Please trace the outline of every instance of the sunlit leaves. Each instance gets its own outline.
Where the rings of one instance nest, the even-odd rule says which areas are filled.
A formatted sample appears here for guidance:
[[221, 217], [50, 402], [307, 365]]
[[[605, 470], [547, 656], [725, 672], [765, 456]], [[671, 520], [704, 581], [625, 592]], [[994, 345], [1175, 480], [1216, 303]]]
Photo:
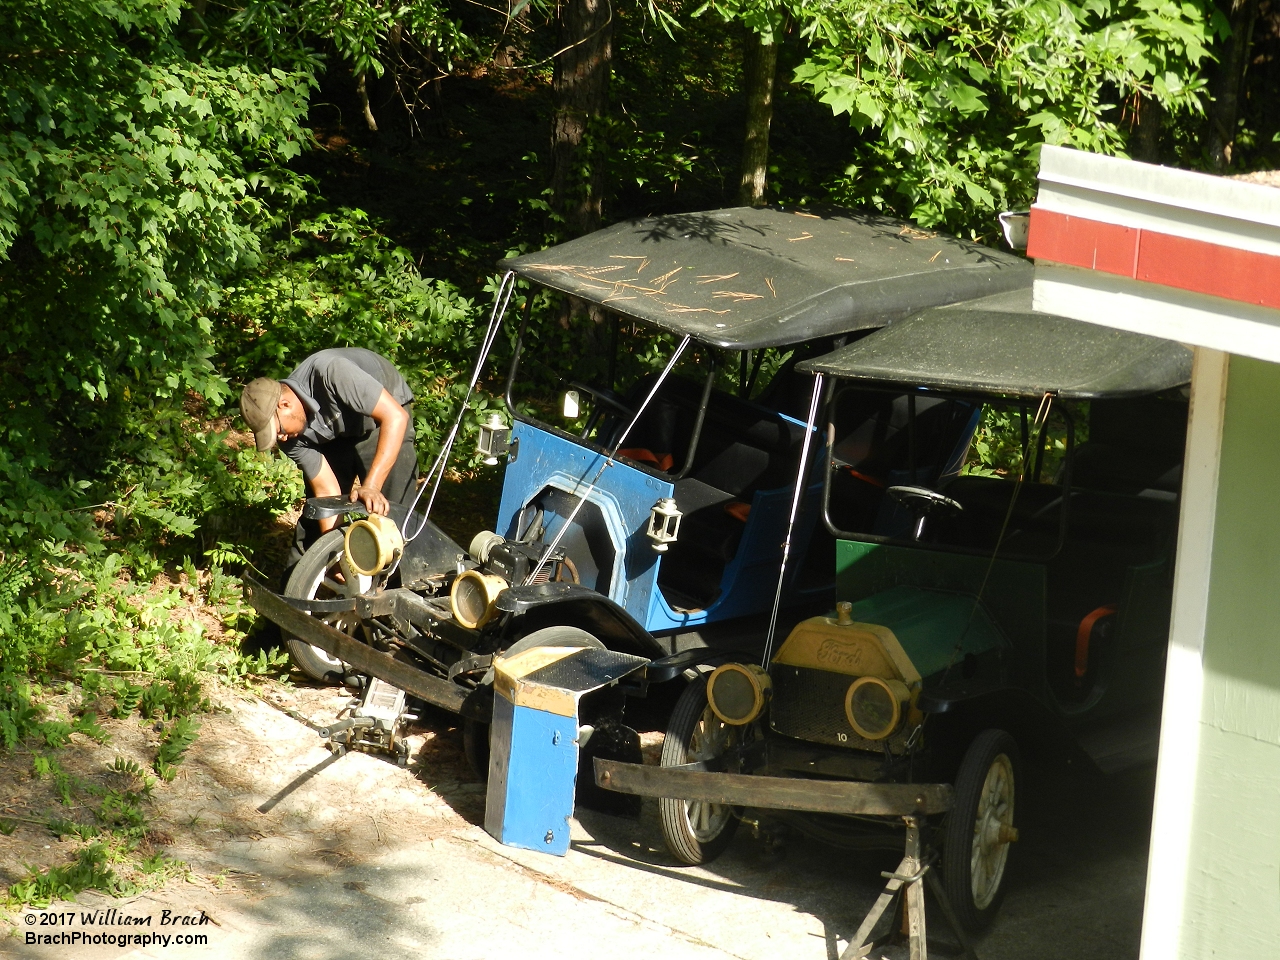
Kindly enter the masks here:
[[[855, 175], [833, 188], [831, 198], [854, 205], [870, 203], [908, 213], [926, 225], [942, 224], [976, 234], [994, 231], [994, 212], [1009, 205], [1024, 205], [1031, 199], [1039, 143], [1049, 142], [1097, 152], [1123, 153], [1129, 131], [1120, 106], [1137, 98], [1158, 100], [1170, 113], [1201, 111], [1205, 83], [1201, 73], [1211, 39], [1225, 29], [1221, 15], [1205, 0], [940, 0], [793, 0], [786, 6], [810, 48], [792, 77], [861, 132]], [[773, 8], [771, 2], [730, 1], [713, 4], [720, 13], [748, 22]]]
[[179, 4], [160, 0], [35, 0], [0, 8], [0, 112], [8, 120], [0, 130], [0, 302], [6, 332], [0, 352], [13, 372], [0, 390], [9, 407], [0, 442], [27, 457], [65, 431], [65, 422], [124, 397], [198, 390], [214, 398], [224, 391], [208, 360], [206, 311], [217, 303], [222, 277], [258, 255], [258, 234], [273, 193], [285, 201], [299, 193], [296, 178], [282, 165], [298, 154], [308, 134], [301, 124], [315, 79], [307, 72], [263, 69], [261, 64], [194, 57], [178, 43]]

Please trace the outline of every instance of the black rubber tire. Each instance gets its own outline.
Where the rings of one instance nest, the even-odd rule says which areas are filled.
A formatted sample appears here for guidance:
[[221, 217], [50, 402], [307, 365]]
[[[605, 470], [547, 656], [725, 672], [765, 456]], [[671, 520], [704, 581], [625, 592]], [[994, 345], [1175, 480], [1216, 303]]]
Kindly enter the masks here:
[[[702, 813], [702, 803], [669, 798], [659, 798], [659, 812], [663, 835], [670, 852], [682, 863], [691, 866], [711, 862], [721, 855], [731, 841], [740, 821], [731, 808], [709, 805], [708, 818], [724, 819], [718, 828], [699, 837], [692, 822], [692, 817]], [[677, 766], [692, 761], [691, 746], [699, 727], [704, 721], [715, 729], [731, 731], [729, 743], [733, 742], [734, 731], [739, 735], [742, 728], [727, 727], [711, 712], [706, 693], [708, 675], [702, 674], [690, 681], [675, 706], [665, 735], [660, 766]], [[696, 759], [711, 759], [708, 755]]]
[[[945, 821], [941, 864], [943, 887], [960, 922], [969, 932], [977, 933], [987, 928], [998, 912], [1007, 888], [1008, 866], [1011, 842], [996, 844], [998, 867], [990, 871], [995, 881], [978, 878], [984, 890], [979, 894], [975, 892], [976, 848], [980, 842], [978, 826], [991, 823], [993, 818], [1015, 828], [1016, 790], [1020, 761], [1017, 745], [1012, 736], [1003, 730], [989, 729], [979, 734], [968, 747], [955, 780], [955, 802]], [[1003, 796], [1007, 802], [989, 802], [984, 810], [983, 799], [989, 776], [1009, 779], [1005, 788], [993, 791], [992, 796]]]
[[[588, 647], [603, 649], [605, 645], [588, 632], [571, 626], [553, 626], [536, 631], [522, 638], [500, 652], [501, 656], [508, 657], [534, 647], [543, 646]], [[474, 774], [483, 782], [487, 782], [490, 756], [490, 723], [468, 718], [463, 723], [463, 746], [464, 754]], [[491, 671], [486, 675], [485, 682], [492, 683]]]
[[487, 782], [490, 754], [490, 724], [470, 718], [465, 718], [463, 724], [463, 752], [470, 768], [481, 782]]
[[[344, 547], [344, 531], [336, 529], [321, 536], [306, 552], [294, 568], [284, 591], [286, 597], [298, 599], [315, 599], [317, 583], [336, 557], [340, 555]], [[336, 685], [341, 683], [346, 673], [345, 664], [329, 660], [324, 652], [285, 632], [284, 645], [295, 666], [310, 679], [316, 682]]]

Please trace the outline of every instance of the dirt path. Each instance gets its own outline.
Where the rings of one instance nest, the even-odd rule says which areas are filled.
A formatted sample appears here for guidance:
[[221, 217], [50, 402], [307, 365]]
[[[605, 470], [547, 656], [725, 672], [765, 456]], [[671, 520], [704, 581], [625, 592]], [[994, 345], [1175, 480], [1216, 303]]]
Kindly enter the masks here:
[[[505, 856], [481, 828], [485, 792], [464, 761], [457, 717], [433, 711], [423, 716], [410, 737], [411, 761], [406, 770], [380, 756], [352, 753], [335, 758], [311, 731], [258, 697], [224, 690], [172, 783], [157, 786], [146, 843], [184, 861], [190, 872], [148, 893], [121, 899], [86, 890], [73, 903], [9, 913], [0, 932], [0, 955], [26, 958], [205, 957], [492, 957], [522, 946], [522, 956], [586, 956], [601, 932], [627, 944], [611, 950], [613, 955], [642, 957], [660, 949], [666, 955], [718, 958], [726, 955]], [[62, 808], [48, 782], [29, 777], [30, 756], [5, 755], [0, 782], [10, 786], [2, 815], [26, 817], [0, 845], [0, 883], [19, 880], [29, 865], [47, 866], [72, 861], [82, 840], [56, 841], [47, 828], [31, 821], [58, 815]], [[136, 720], [104, 722], [113, 739], [105, 746], [77, 736], [60, 756], [64, 769], [84, 782], [111, 783], [110, 765], [121, 755], [146, 766], [160, 735]], [[314, 720], [331, 719], [348, 698], [335, 690], [271, 687], [266, 695]], [[104, 936], [207, 936], [207, 943], [185, 945], [175, 940], [125, 944], [83, 941]], [[28, 936], [80, 936], [75, 941], [28, 944]], [[195, 918], [195, 925], [161, 924], [164, 919]], [[145, 919], [145, 924], [124, 925], [121, 918]]]

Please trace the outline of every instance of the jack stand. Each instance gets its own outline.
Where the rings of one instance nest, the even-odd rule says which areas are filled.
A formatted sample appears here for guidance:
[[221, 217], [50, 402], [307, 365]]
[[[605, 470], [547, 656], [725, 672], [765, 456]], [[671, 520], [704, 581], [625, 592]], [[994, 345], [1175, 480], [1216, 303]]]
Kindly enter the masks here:
[[881, 872], [888, 882], [839, 960], [864, 960], [874, 948], [873, 933], [902, 890], [904, 898], [904, 924], [908, 942], [910, 960], [928, 960], [923, 880], [927, 882], [943, 912], [944, 916], [963, 949], [962, 956], [968, 960], [978, 960], [970, 941], [958, 922], [942, 887], [931, 870], [933, 857], [922, 854], [919, 816], [905, 816], [906, 836], [904, 856], [895, 872]]
[[352, 700], [340, 711], [335, 721], [326, 725], [316, 724], [292, 709], [276, 704], [277, 708], [317, 733], [336, 756], [342, 756], [349, 750], [389, 753], [395, 756], [398, 766], [405, 767], [408, 762], [408, 744], [404, 737], [405, 727], [418, 717], [405, 711], [406, 692], [379, 679], [370, 677], [361, 698]]
[[378, 678], [371, 677], [359, 704], [349, 708], [349, 716], [328, 727], [321, 735], [330, 737], [330, 749], [339, 756], [351, 749], [367, 752], [385, 752], [395, 756], [398, 766], [405, 767], [408, 761], [408, 745], [403, 736], [408, 723], [418, 718], [405, 712], [406, 692]]

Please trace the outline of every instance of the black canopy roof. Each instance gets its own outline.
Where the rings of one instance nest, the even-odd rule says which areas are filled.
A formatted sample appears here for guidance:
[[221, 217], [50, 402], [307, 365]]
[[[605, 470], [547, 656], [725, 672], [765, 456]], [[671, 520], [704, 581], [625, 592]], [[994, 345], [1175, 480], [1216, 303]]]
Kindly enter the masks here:
[[541, 284], [603, 306], [612, 311], [725, 348], [749, 349], [795, 343], [816, 337], [879, 327], [925, 308], [1031, 285], [1032, 268], [1023, 259], [883, 217], [842, 212], [816, 213], [765, 208], [738, 208], [627, 221], [549, 249], [501, 262], [502, 267]]
[[1192, 351], [1178, 343], [1031, 310], [1031, 291], [1017, 291], [955, 305], [929, 309], [829, 354], [798, 364], [798, 371], [889, 383], [1036, 398], [1049, 391], [1069, 400], [1154, 394], [1190, 382]]

